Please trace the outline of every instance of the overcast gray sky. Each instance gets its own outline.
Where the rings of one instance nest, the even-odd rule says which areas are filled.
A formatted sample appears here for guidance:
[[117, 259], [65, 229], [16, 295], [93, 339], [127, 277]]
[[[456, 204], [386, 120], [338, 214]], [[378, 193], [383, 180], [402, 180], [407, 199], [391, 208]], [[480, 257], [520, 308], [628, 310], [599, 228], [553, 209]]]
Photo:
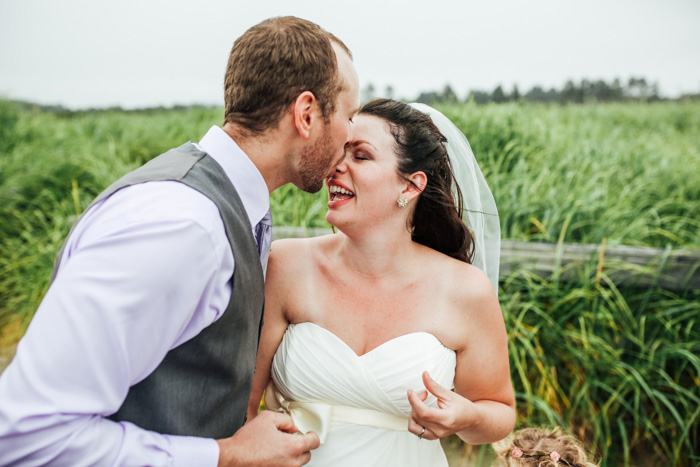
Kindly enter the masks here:
[[448, 82], [461, 98], [471, 89], [491, 90], [500, 83], [508, 91], [516, 82], [522, 92], [536, 84], [560, 88], [567, 79], [590, 79], [639, 76], [658, 82], [663, 95], [674, 96], [684, 92], [700, 92], [700, 0], [509, 0], [487, 1], [425, 0], [356, 0], [352, 1], [308, 0], [189, 0], [0, 0], [0, 95], [46, 104], [59, 104], [73, 108], [119, 105], [129, 107], [200, 103], [223, 105], [223, 74], [231, 45], [247, 28], [268, 17], [291, 14], [312, 20], [340, 37], [353, 50], [362, 88], [370, 82], [380, 91], [392, 84], [397, 97], [415, 98], [421, 90], [441, 90]]

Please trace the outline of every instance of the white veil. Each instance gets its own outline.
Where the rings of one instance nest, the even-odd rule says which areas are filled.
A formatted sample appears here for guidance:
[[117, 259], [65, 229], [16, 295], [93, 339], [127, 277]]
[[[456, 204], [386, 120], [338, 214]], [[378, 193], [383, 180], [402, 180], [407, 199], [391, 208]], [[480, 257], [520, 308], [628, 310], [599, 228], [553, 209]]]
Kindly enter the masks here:
[[497, 208], [492, 194], [486, 182], [468, 142], [463, 133], [446, 117], [442, 113], [427, 105], [419, 103], [411, 103], [410, 106], [428, 115], [447, 140], [446, 146], [452, 170], [463, 197], [463, 210], [462, 217], [474, 236], [475, 247], [472, 264], [484, 271], [493, 283], [496, 293], [498, 293], [498, 283], [500, 252], [500, 228]]

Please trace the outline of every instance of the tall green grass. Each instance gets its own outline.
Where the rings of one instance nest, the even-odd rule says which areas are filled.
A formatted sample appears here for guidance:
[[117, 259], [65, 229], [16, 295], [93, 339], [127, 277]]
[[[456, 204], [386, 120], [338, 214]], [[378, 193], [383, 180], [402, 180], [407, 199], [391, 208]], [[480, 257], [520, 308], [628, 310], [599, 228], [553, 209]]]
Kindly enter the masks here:
[[[579, 272], [578, 281], [545, 280], [525, 270], [515, 273], [501, 283], [500, 298], [508, 333], [512, 380], [515, 386], [518, 412], [518, 426], [561, 426], [584, 441], [590, 450], [592, 459], [600, 461], [602, 466], [697, 466], [700, 461], [700, 291], [672, 292], [655, 288], [618, 289], [605, 273], [597, 279], [595, 259]], [[444, 442], [453, 458], [460, 452], [467, 461], [462, 464], [455, 460], [454, 465], [489, 466], [493, 457], [490, 447], [466, 446], [453, 437]]]
[[565, 230], [564, 242], [581, 243], [599, 243], [606, 237], [609, 244], [700, 247], [700, 105], [662, 103], [655, 105], [616, 104], [576, 106], [534, 106], [516, 104], [481, 106], [470, 105], [450, 106], [441, 108], [468, 137], [493, 192], [500, 212], [504, 238], [556, 242], [561, 231]]
[[[698, 291], [671, 292], [654, 287], [619, 289], [604, 275], [597, 279], [593, 263], [574, 281], [543, 280], [524, 270], [502, 279], [500, 296], [509, 335], [512, 373], [517, 395], [520, 425], [563, 425], [582, 438], [604, 459], [603, 465], [639, 465], [642, 457], [652, 465], [694, 465], [700, 461], [700, 324], [700, 297]], [[499, 206], [504, 238], [519, 240], [600, 243], [700, 248], [700, 104], [658, 104], [650, 105], [620, 104], [560, 107], [519, 104], [477, 106], [468, 104], [441, 108], [467, 134]], [[94, 196], [119, 176], [170, 148], [201, 137], [210, 126], [222, 122], [221, 109], [195, 109], [138, 113], [104, 112], [66, 116], [25, 109], [0, 100], [0, 348], [18, 341], [46, 291], [53, 260], [73, 222]], [[271, 203], [276, 225], [325, 226], [325, 194], [309, 195], [285, 186], [272, 195]]]
[[0, 102], [0, 175], [0, 345], [16, 341], [22, 334], [48, 287], [48, 278], [56, 255], [73, 222], [94, 197], [119, 176], [137, 167], [156, 155], [189, 139], [198, 139], [213, 124], [220, 120], [221, 110], [198, 109], [176, 112], [125, 113], [109, 112], [64, 116], [32, 110], [21, 110], [5, 100]]
[[659, 289], [618, 289], [604, 274], [598, 283], [595, 279], [595, 264], [591, 264], [576, 282], [545, 281], [524, 271], [505, 279], [501, 298], [509, 336], [509, 351], [520, 412], [528, 423], [565, 426], [594, 446], [607, 465], [629, 464], [632, 454], [657, 460], [655, 465], [695, 465], [700, 459], [700, 297], [698, 291], [679, 294]]

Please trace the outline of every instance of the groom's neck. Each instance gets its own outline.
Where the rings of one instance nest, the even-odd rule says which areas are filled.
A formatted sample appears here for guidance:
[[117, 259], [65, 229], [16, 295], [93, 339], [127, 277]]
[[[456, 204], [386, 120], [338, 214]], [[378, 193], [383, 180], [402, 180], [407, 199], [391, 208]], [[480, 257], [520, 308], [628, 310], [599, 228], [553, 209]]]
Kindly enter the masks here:
[[286, 178], [287, 171], [286, 155], [289, 150], [285, 145], [285, 140], [278, 129], [272, 129], [260, 135], [251, 136], [232, 123], [226, 123], [222, 128], [236, 143], [256, 167], [263, 177], [270, 192], [289, 182]]

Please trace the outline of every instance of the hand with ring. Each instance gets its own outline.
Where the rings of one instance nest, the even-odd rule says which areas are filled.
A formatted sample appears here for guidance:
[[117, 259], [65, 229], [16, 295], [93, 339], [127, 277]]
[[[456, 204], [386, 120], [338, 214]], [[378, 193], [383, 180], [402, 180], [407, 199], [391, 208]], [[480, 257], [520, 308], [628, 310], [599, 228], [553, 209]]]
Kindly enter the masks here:
[[[408, 398], [412, 408], [409, 420], [408, 431], [416, 435], [419, 439], [434, 440], [442, 438], [458, 432], [473, 423], [474, 418], [474, 404], [462, 396], [440, 385], [431, 378], [428, 373], [423, 372], [423, 382], [427, 391], [416, 392], [411, 390], [408, 391]], [[428, 396], [428, 391], [436, 397], [438, 407], [430, 407], [424, 402]]]

